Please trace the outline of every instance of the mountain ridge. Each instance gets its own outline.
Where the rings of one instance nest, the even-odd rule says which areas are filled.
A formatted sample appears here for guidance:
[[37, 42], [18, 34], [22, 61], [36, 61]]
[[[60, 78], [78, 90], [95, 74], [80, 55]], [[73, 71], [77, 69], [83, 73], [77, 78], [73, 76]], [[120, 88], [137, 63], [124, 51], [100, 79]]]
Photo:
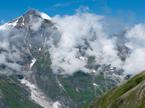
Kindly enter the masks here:
[[116, 87], [105, 94], [96, 101], [91, 104], [89, 108], [144, 108], [145, 106], [145, 102], [144, 104], [145, 98], [144, 99], [145, 91], [145, 87], [144, 89], [145, 83], [145, 71], [144, 71], [139, 74], [135, 76], [129, 80], [125, 83], [120, 85], [117, 87]]

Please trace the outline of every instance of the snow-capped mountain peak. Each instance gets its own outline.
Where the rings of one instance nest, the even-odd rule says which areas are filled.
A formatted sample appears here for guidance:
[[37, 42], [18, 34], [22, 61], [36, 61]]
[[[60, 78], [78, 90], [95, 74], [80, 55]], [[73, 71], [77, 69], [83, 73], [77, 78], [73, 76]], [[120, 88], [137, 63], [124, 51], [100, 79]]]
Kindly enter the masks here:
[[40, 12], [36, 10], [32, 9], [31, 9], [26, 12], [26, 13], [19, 17], [5, 24], [5, 26], [9, 26], [18, 28], [25, 27], [23, 26], [31, 28], [32, 30], [36, 30], [41, 26], [42, 22], [43, 22], [47, 23], [46, 22], [50, 23], [51, 21], [51, 17], [46, 14], [47, 13]]
[[23, 16], [25, 17], [30, 16], [32, 16], [30, 15], [40, 17], [47, 20], [51, 20], [51, 17], [46, 14], [47, 13], [39, 12], [40, 11], [33, 9], [28, 10]]

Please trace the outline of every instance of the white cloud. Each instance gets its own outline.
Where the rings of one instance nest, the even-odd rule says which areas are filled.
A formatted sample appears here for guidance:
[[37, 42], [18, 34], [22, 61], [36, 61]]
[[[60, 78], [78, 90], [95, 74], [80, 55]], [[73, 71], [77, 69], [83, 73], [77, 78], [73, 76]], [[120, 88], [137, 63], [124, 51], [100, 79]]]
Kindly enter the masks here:
[[[51, 19], [55, 24], [61, 35], [57, 34], [56, 32], [49, 36], [49, 39], [47, 43], [51, 46], [49, 49], [52, 62], [52, 69], [53, 69], [55, 73], [59, 73], [60, 69], [62, 72], [62, 74], [71, 74], [79, 70], [82, 70], [86, 72], [90, 72], [90, 70], [86, 67], [89, 55], [90, 56], [94, 56], [95, 58], [95, 63], [98, 64], [112, 64], [112, 67], [113, 66], [125, 69], [125, 73], [136, 73], [145, 70], [145, 61], [144, 63], [145, 55], [145, 25], [143, 24], [138, 24], [131, 28], [132, 29], [127, 30], [127, 34], [126, 32], [125, 37], [127, 39], [126, 46], [128, 46], [131, 50], [131, 55], [127, 58], [125, 62], [121, 61], [117, 54], [116, 47], [116, 40], [114, 37], [110, 37], [110, 33], [106, 30], [108, 26], [107, 27], [104, 25], [109, 25], [109, 26], [108, 30], [113, 29], [114, 25], [114, 23], [111, 28], [112, 19], [110, 23], [110, 22], [103, 17], [105, 16], [101, 16], [89, 13], [84, 13], [80, 12], [73, 15], [60, 16], [56, 16]], [[0, 42], [0, 47], [9, 50], [9, 43], [10, 39], [16, 40], [15, 39], [15, 37], [20, 37], [24, 35], [24, 33], [19, 33], [19, 34], [12, 37], [8, 37], [9, 35], [9, 31], [11, 31], [12, 27], [8, 23], [0, 27], [0, 35], [1, 33]], [[43, 20], [40, 18], [37, 18], [33, 19], [30, 25], [32, 30], [37, 31], [41, 25]], [[19, 50], [15, 52], [17, 53], [10, 55], [10, 58], [19, 59], [21, 58]], [[2, 54], [0, 56], [0, 62], [5, 62], [6, 56], [8, 55]], [[16, 66], [10, 64], [6, 64], [14, 68], [15, 66], [18, 70], [20, 66]], [[55, 40], [55, 44], [52, 42]], [[109, 24], [103, 24], [105, 23], [109, 23]], [[124, 29], [126, 30], [126, 26]]]
[[139, 49], [135, 49], [130, 56], [126, 61], [123, 68], [124, 68], [125, 72], [131, 74], [136, 74], [144, 70], [145, 70], [145, 48], [137, 48]]
[[[82, 70], [86, 72], [90, 72], [89, 71], [86, 67], [87, 63], [87, 60], [89, 56], [95, 56], [96, 58], [96, 63], [103, 64], [108, 64], [112, 63], [112, 65], [117, 66], [121, 63], [114, 46], [114, 40], [110, 38], [108, 38], [107, 34], [104, 32], [103, 27], [102, 20], [103, 22], [103, 16], [99, 16], [94, 14], [86, 13], [82, 13], [84, 14], [77, 13], [77, 14], [70, 16], [56, 16], [51, 20], [55, 22], [58, 29], [61, 33], [61, 37], [59, 42], [57, 43], [57, 47], [53, 46], [50, 50], [51, 57], [52, 61], [52, 66], [53, 70], [57, 73], [60, 68], [63, 69], [62, 74], [71, 74], [75, 72], [75, 71]], [[79, 59], [83, 57], [81, 57], [81, 53], [78, 48], [79, 46], [83, 47], [87, 47], [84, 51], [82, 47], [82, 51], [83, 50], [85, 54], [83, 59]]]
[[[145, 70], [145, 60], [144, 62], [145, 56], [145, 25], [143, 24], [138, 24], [133, 27], [126, 32], [125, 37], [128, 41], [124, 44], [127, 46], [131, 49], [131, 53], [129, 57], [127, 58], [125, 62], [121, 61], [117, 54], [116, 45], [116, 39], [113, 37], [109, 37], [110, 33], [106, 32], [106, 27], [104, 27], [104, 22], [106, 22], [106, 18], [105, 20], [103, 16], [98, 16], [94, 14], [86, 13], [77, 13], [77, 14], [69, 16], [56, 16], [51, 20], [55, 22], [55, 23], [62, 35], [59, 42], [57, 43], [57, 47], [53, 46], [50, 50], [52, 62], [52, 69], [57, 73], [59, 69], [63, 69], [61, 74], [71, 74], [75, 72], [75, 71], [82, 70], [86, 72], [90, 72], [90, 70], [86, 68], [87, 62], [87, 57], [91, 56], [95, 56], [95, 62], [99, 64], [111, 64], [111, 65], [119, 68], [123, 68], [125, 70], [125, 74], [132, 73], [130, 74], [135, 74], [143, 70]], [[85, 41], [86, 39], [89, 45], [89, 48], [85, 49], [84, 52], [85, 53], [84, 57], [82, 57], [77, 46], [81, 46], [85, 47], [86, 45]], [[123, 29], [126, 30], [127, 26]], [[111, 28], [111, 24], [109, 24], [110, 26]], [[84, 59], [79, 59], [82, 58]]]
[[126, 36], [128, 40], [128, 42], [126, 44], [128, 47], [132, 49], [132, 52], [130, 56], [126, 61], [124, 65], [125, 72], [128, 73], [135, 74], [140, 72], [144, 70], [145, 70], [145, 25], [143, 24], [138, 24], [136, 25], [129, 30], [127, 31]]
[[35, 31], [37, 31], [40, 27], [42, 23], [43, 19], [41, 18], [34, 18], [30, 16], [30, 22], [32, 22], [28, 24], [30, 24], [30, 28]]
[[145, 41], [145, 25], [143, 24], [139, 24], [135, 25], [129, 32], [128, 30], [127, 37], [129, 37], [127, 38], [140, 40], [144, 39]]

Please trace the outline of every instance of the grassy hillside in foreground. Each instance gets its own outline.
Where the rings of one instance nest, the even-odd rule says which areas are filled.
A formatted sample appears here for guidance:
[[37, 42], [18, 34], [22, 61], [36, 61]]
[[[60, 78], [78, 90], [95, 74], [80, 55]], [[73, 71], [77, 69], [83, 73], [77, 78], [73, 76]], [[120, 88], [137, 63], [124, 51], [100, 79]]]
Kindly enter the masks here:
[[108, 92], [98, 100], [95, 102], [89, 107], [87, 108], [145, 108], [145, 71], [141, 73], [132, 78], [124, 84], [120, 85], [120, 86], [115, 88]]
[[37, 105], [30, 100], [28, 96], [28, 94], [29, 96], [28, 91], [26, 91], [23, 87], [19, 86], [19, 84], [10, 78], [8, 78], [4, 76], [0, 76], [0, 108], [41, 108], [41, 107]]

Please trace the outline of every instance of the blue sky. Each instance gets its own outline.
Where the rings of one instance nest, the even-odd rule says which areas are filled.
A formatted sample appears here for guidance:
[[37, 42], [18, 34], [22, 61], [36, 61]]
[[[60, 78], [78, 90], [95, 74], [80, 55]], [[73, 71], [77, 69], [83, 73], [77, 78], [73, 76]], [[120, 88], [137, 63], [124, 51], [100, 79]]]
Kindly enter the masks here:
[[31, 8], [37, 9], [46, 13], [50, 15], [51, 16], [53, 16], [57, 14], [63, 15], [68, 14], [73, 14], [78, 10], [83, 10], [87, 11], [101, 15], [117, 17], [127, 20], [132, 20], [135, 22], [143, 22], [145, 18], [145, 0], [2, 0], [0, 4], [0, 20], [2, 20], [7, 21], [17, 17], [18, 16], [22, 15], [25, 11]]

